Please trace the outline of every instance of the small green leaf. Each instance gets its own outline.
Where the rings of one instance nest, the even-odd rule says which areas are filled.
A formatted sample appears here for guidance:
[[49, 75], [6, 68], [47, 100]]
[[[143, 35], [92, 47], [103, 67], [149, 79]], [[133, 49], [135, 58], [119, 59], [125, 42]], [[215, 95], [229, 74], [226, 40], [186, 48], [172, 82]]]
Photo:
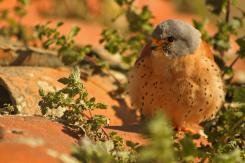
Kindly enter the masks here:
[[237, 39], [236, 41], [240, 48], [238, 51], [238, 55], [242, 58], [245, 57], [245, 36], [242, 37]]
[[59, 82], [65, 85], [71, 82], [70, 81], [68, 78], [64, 77], [59, 79], [58, 78], [58, 82]]
[[44, 48], [48, 49], [55, 41], [53, 40], [46, 40], [43, 44]]
[[60, 21], [56, 23], [56, 27], [61, 27], [64, 23]]
[[80, 28], [78, 26], [74, 26], [73, 28], [72, 26], [71, 32], [68, 34], [72, 37], [74, 37], [80, 32]]
[[40, 88], [42, 89], [39, 89], [39, 94], [41, 97], [45, 96], [45, 92], [44, 89]]

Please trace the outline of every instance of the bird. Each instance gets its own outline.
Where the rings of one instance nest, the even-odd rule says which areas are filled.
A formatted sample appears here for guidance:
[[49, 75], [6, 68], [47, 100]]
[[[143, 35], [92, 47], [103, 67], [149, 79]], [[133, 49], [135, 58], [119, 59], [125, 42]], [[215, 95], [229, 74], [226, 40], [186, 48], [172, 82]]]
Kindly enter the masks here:
[[213, 119], [223, 104], [225, 95], [225, 91], [220, 69], [215, 62], [211, 49], [207, 43], [202, 40], [200, 31], [195, 28], [191, 25], [181, 20], [173, 19], [168, 19], [158, 24], [153, 31], [149, 42], [143, 48], [135, 64], [128, 74], [128, 93], [131, 101], [132, 107], [138, 110], [147, 118], [151, 118], [158, 112], [164, 112], [165, 116], [172, 121], [172, 123], [177, 130], [185, 130], [193, 132], [200, 131], [200, 123], [206, 120]]

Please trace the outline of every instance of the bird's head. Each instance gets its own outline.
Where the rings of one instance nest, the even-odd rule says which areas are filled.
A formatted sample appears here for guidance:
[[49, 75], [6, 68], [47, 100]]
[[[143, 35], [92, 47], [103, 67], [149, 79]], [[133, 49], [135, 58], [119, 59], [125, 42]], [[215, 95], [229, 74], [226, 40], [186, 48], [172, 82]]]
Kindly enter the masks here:
[[186, 55], [193, 54], [197, 48], [198, 48], [201, 41], [201, 35], [199, 31], [192, 26], [182, 21], [178, 20], [171, 19], [163, 22], [157, 25], [152, 34], [152, 38], [151, 49], [156, 51], [160, 51], [163, 54], [170, 58], [175, 57]]

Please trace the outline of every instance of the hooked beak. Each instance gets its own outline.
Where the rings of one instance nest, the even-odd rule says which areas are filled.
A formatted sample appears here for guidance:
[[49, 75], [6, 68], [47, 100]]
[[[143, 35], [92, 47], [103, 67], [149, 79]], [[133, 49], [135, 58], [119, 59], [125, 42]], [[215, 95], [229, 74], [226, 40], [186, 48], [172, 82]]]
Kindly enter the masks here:
[[150, 48], [152, 49], [150, 50], [154, 50], [159, 46], [155, 44], [151, 44]]
[[150, 46], [151, 50], [155, 50], [160, 47], [162, 46], [162, 40], [157, 40], [159, 39], [152, 38], [151, 43], [151, 48]]

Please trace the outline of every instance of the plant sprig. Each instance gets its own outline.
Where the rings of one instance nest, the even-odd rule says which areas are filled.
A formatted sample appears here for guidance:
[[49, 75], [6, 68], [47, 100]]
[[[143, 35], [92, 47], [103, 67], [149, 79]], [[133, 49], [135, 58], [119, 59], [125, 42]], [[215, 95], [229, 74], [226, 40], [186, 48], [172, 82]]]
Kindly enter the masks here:
[[[27, 12], [27, 7], [30, 2], [29, 0], [16, 0], [17, 2], [16, 6], [15, 6], [11, 9], [6, 9], [0, 10], [0, 21], [3, 25], [0, 29], [0, 35], [4, 37], [9, 39], [13, 37], [20, 41], [21, 41], [26, 45], [28, 40], [32, 38], [27, 34], [27, 28], [26, 26], [22, 24], [22, 19], [26, 16]], [[15, 17], [11, 16], [11, 14], [15, 15]], [[17, 18], [17, 19], [15, 18], [16, 16]]]
[[58, 80], [58, 81], [66, 86], [62, 89], [55, 92], [48, 92], [47, 94], [42, 90], [40, 90], [40, 94], [42, 99], [39, 103], [43, 116], [47, 114], [49, 110], [65, 108], [64, 109], [63, 115], [60, 117], [63, 122], [70, 126], [75, 126], [84, 134], [89, 137], [93, 140], [103, 140], [109, 137], [103, 129], [107, 124], [109, 120], [105, 116], [101, 115], [93, 115], [92, 112], [95, 109], [106, 109], [106, 105], [102, 103], [98, 103], [94, 97], [89, 97], [87, 92], [84, 86], [81, 81], [80, 76], [80, 72], [78, 68], [74, 68], [72, 74], [67, 78], [65, 77]]
[[35, 28], [36, 34], [39, 40], [41, 40], [43, 48], [47, 49], [51, 47], [52, 47], [59, 52], [58, 53], [64, 63], [69, 65], [72, 64], [77, 64], [82, 61], [87, 54], [91, 53], [92, 49], [93, 48], [89, 45], [82, 46], [78, 47], [78, 46], [75, 42], [74, 38], [79, 34], [80, 29], [78, 26], [74, 26], [71, 30], [67, 35], [64, 35], [59, 32], [59, 28], [63, 25], [63, 22], [57, 22], [55, 27], [50, 27], [50, 22], [45, 23], [47, 24], [41, 25], [36, 25]]

